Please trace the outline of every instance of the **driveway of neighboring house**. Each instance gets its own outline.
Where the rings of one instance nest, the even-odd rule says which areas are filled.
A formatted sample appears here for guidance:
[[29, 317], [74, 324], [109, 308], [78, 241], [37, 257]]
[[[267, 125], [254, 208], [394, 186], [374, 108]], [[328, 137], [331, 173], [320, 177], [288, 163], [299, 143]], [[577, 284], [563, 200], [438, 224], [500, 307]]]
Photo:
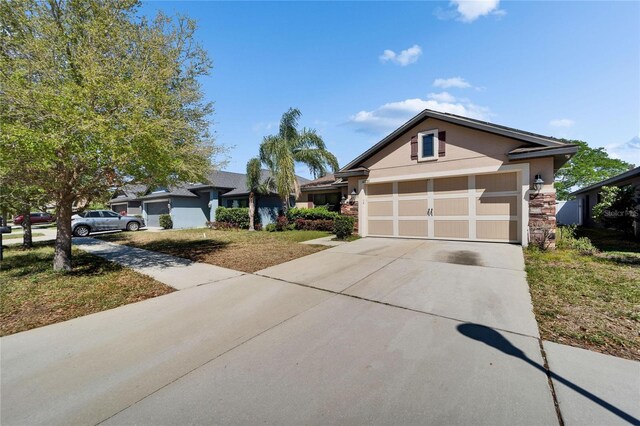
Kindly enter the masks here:
[[[366, 238], [257, 272], [193, 287], [142, 302], [2, 338], [2, 424], [87, 423], [133, 424], [559, 424], [526, 283], [521, 248], [511, 245]], [[596, 386], [592, 380], [577, 384], [576, 371], [551, 375], [553, 382], [562, 386], [559, 401], [569, 407], [592, 404], [592, 421], [612, 424], [635, 407], [633, 391], [619, 402], [613, 392], [604, 401], [584, 386]], [[626, 364], [609, 376], [612, 390], [629, 378]], [[569, 425], [573, 417], [570, 412], [563, 419]]]

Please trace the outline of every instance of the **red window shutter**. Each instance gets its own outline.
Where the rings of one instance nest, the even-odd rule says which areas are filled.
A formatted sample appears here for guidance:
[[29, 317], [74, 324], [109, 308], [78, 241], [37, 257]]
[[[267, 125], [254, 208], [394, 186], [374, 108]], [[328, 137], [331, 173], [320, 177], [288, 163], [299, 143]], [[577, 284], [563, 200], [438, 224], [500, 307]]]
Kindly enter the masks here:
[[418, 160], [418, 136], [417, 135], [413, 136], [412, 136], [410, 144], [411, 146], [411, 160]]
[[446, 132], [441, 130], [438, 134], [439, 145], [438, 150], [438, 156], [441, 157], [445, 156], [446, 148]]

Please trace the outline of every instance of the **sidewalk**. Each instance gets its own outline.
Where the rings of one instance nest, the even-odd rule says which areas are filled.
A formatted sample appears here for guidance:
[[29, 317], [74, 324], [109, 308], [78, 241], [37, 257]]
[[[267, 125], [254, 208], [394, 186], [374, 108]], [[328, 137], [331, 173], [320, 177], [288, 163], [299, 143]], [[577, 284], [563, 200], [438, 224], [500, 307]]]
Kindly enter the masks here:
[[160, 253], [102, 241], [88, 237], [86, 238], [74, 238], [73, 244], [83, 250], [124, 266], [151, 277], [178, 290], [215, 282], [243, 275], [245, 273], [208, 264], [195, 262]]

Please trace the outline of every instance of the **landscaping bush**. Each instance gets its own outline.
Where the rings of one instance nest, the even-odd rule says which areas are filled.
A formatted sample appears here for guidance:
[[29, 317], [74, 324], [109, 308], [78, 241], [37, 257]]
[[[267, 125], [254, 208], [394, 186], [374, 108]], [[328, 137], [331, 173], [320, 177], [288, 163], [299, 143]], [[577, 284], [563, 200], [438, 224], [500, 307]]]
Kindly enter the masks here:
[[333, 232], [334, 226], [334, 220], [309, 220], [300, 218], [295, 220], [295, 229], [302, 230], [313, 230]]
[[232, 208], [218, 207], [215, 213], [216, 223], [226, 223], [230, 225], [230, 227], [245, 229], [249, 228], [249, 208]]
[[276, 227], [276, 231], [284, 231], [288, 229], [289, 223], [287, 217], [283, 216], [279, 216], [277, 219], [275, 226]]
[[292, 208], [288, 210], [287, 214], [287, 218], [290, 222], [294, 222], [298, 219], [313, 220], [333, 220], [337, 217], [340, 216], [339, 213], [330, 211], [325, 207], [316, 207], [314, 208]]
[[355, 219], [351, 216], [346, 216], [340, 215], [335, 218], [334, 223], [334, 229], [333, 231], [338, 239], [344, 239], [348, 237], [353, 233], [355, 224]]
[[576, 250], [583, 254], [593, 254], [597, 252], [596, 248], [587, 237], [576, 238], [576, 225], [569, 225], [567, 226], [557, 227], [556, 248], [561, 249], [569, 249]]
[[265, 231], [270, 232], [275, 232], [276, 230], [276, 224], [274, 223], [270, 223], [266, 225], [265, 230]]
[[161, 214], [159, 217], [159, 222], [160, 226], [164, 229], [171, 229], [173, 228], [173, 224], [171, 216], [168, 214]]

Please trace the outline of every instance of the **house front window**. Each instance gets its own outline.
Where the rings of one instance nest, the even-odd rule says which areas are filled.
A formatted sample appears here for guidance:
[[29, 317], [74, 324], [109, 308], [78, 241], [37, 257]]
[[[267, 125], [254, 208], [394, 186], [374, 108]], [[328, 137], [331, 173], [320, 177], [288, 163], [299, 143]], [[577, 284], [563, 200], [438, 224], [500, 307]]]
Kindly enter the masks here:
[[331, 211], [339, 211], [340, 207], [341, 193], [328, 193], [314, 194], [310, 194], [309, 198], [313, 203], [315, 207], [322, 206], [326, 206]]
[[433, 160], [437, 158], [436, 153], [436, 149], [438, 141], [438, 133], [437, 129], [429, 131], [425, 132], [418, 133], [419, 160], [420, 161], [426, 161]]

